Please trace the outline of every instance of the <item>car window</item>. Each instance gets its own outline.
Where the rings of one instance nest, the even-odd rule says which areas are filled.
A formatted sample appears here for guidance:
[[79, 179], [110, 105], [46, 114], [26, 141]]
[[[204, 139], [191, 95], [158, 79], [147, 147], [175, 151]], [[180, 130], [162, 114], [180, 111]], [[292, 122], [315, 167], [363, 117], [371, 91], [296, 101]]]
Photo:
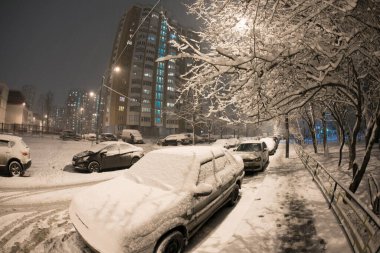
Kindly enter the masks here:
[[107, 150], [107, 152], [115, 152], [119, 150], [118, 146], [116, 145], [118, 144], [113, 144], [108, 146], [103, 150]]
[[261, 151], [261, 145], [258, 143], [242, 143], [244, 144], [240, 144], [236, 150], [237, 151], [241, 151], [254, 152], [254, 151], [256, 152]]
[[215, 178], [214, 165], [212, 160], [201, 164], [201, 166], [199, 172], [198, 182], [197, 184], [203, 183], [215, 186], [216, 182], [215, 183]]
[[222, 156], [215, 159], [215, 172], [218, 172], [222, 170], [230, 163], [226, 158], [225, 156]]
[[8, 141], [4, 140], [0, 140], [0, 147], [8, 147]]

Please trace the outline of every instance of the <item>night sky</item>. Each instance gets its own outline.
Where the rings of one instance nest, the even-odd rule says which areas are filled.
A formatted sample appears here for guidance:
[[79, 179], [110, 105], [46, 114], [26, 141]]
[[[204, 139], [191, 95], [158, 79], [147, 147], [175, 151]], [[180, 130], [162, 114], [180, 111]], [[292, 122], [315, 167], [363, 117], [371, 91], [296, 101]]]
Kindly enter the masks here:
[[[112, 47], [118, 24], [126, 8], [136, 3], [155, 5], [157, 0], [11, 0], [0, 0], [0, 82], [6, 83], [10, 89], [20, 89], [24, 85], [32, 85], [36, 87], [37, 95], [51, 90], [54, 94], [54, 104], [63, 105], [68, 92], [71, 88], [82, 88], [88, 90], [97, 90], [100, 86], [101, 78], [107, 67], [110, 59]], [[162, 4], [180, 24], [190, 27], [194, 27], [194, 18], [186, 15], [186, 9], [181, 3], [189, 3], [190, 0], [160, 0]]]

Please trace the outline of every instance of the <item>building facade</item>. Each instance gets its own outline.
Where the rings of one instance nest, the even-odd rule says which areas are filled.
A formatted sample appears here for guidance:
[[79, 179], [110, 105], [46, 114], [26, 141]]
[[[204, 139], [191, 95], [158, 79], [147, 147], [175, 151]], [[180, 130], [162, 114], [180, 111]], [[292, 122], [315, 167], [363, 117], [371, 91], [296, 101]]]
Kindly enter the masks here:
[[[55, 110], [54, 118], [60, 126], [64, 125], [63, 129], [68, 130], [72, 130], [79, 134], [94, 133], [96, 132], [97, 110], [98, 96], [92, 92], [88, 92], [83, 90], [78, 89], [74, 89], [69, 91], [66, 101], [66, 109], [59, 109]], [[65, 124], [61, 124], [62, 118], [62, 113], [64, 113], [64, 117]]]
[[[153, 136], [161, 136], [181, 131], [177, 114], [178, 108], [176, 104], [177, 90], [180, 84], [179, 78], [181, 71], [185, 70], [185, 61], [173, 60], [161, 62], [156, 62], [157, 58], [169, 55], [176, 55], [177, 51], [168, 41], [177, 40], [178, 33], [187, 31], [178, 25], [177, 22], [160, 14], [161, 10], [155, 10], [151, 12], [151, 6], [133, 6], [127, 10], [121, 19], [114, 43], [110, 65], [106, 81], [105, 108], [103, 118], [103, 131], [120, 133], [122, 129], [131, 128], [140, 130], [143, 134]], [[121, 68], [117, 74], [111, 70], [117, 66]], [[168, 24], [176, 29], [172, 31]]]

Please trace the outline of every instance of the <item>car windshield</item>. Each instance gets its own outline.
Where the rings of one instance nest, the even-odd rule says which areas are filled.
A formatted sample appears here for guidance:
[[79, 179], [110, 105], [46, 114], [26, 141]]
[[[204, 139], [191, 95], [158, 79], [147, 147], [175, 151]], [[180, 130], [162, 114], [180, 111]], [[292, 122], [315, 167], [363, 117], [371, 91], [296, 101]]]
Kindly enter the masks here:
[[242, 143], [244, 144], [240, 144], [237, 148], [236, 151], [251, 152], [256, 152], [261, 151], [261, 145], [258, 143]]
[[137, 163], [127, 171], [126, 170], [125, 176], [134, 181], [143, 184], [159, 187], [165, 189], [183, 189], [187, 184], [194, 185], [198, 179], [199, 163], [196, 159], [190, 156], [176, 155], [164, 155], [157, 153], [148, 153]]
[[100, 143], [90, 148], [89, 151], [96, 152], [97, 152], [104, 148], [108, 146], [109, 144], [104, 143]]

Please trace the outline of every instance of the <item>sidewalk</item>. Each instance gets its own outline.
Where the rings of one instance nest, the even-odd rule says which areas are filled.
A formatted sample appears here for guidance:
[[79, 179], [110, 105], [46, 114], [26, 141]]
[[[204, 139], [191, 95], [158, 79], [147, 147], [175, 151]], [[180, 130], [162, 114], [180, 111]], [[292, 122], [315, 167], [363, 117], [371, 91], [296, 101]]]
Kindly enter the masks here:
[[285, 158], [285, 145], [280, 145], [276, 155], [270, 157], [270, 163], [267, 169], [265, 177], [261, 183], [254, 188], [243, 184], [242, 196], [238, 204], [225, 218], [219, 227], [215, 228], [192, 252], [203, 253], [223, 252], [252, 253], [271, 253], [284, 252], [289, 253], [308, 252], [315, 253], [319, 252], [336, 253], [352, 252], [351, 248], [343, 231], [316, 184], [312, 180], [311, 176], [298, 158], [291, 145], [290, 159]]

